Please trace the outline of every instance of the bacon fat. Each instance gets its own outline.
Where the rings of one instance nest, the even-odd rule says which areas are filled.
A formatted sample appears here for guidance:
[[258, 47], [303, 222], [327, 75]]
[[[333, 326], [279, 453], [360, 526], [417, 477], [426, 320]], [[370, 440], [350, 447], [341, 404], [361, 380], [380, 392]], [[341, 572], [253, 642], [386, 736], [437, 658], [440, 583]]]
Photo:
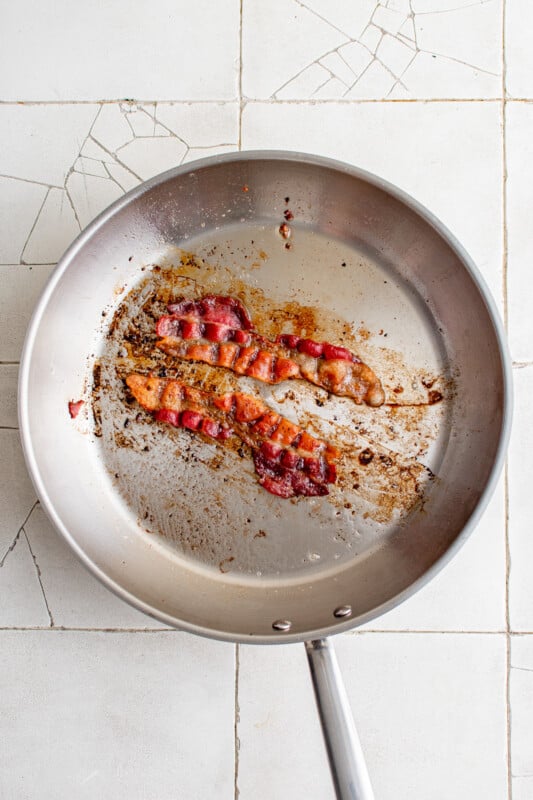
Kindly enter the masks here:
[[328, 494], [328, 485], [336, 481], [335, 461], [339, 456], [338, 448], [312, 436], [299, 426], [270, 409], [261, 399], [240, 392], [221, 394], [203, 391], [176, 380], [132, 373], [126, 379], [126, 384], [136, 401], [158, 421], [200, 433], [209, 439], [221, 442], [234, 435], [251, 448], [255, 469], [261, 485], [269, 492], [284, 498], [301, 495], [316, 496]]
[[168, 305], [169, 315], [162, 316], [157, 322], [156, 333], [160, 338], [156, 346], [171, 356], [186, 360], [199, 361], [229, 369], [240, 375], [245, 375], [270, 384], [275, 384], [291, 378], [304, 379], [337, 395], [350, 397], [358, 404], [365, 403], [376, 407], [383, 404], [385, 397], [381, 384], [375, 373], [354, 354], [346, 348], [289, 334], [282, 334], [272, 341], [255, 332], [248, 311], [237, 298], [208, 295], [199, 300], [183, 300]]

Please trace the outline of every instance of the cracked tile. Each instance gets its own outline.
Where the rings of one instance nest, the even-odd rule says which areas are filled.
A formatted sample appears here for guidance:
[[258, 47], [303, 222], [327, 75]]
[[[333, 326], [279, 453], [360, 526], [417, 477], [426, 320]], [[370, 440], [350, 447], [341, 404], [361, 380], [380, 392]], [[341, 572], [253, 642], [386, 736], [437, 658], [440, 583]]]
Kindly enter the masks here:
[[0, 174], [7, 175], [52, 186], [62, 187], [69, 171], [77, 157], [84, 140], [98, 111], [97, 104], [70, 105], [53, 106], [29, 105], [0, 105], [0, 139], [3, 143], [0, 153]]
[[[296, 0], [272, 0], [268, 4], [257, 0], [248, 0], [243, 6], [243, 95], [250, 98], [275, 96], [292, 80], [317, 60], [347, 41], [349, 37], [334, 28]], [[313, 91], [318, 87], [314, 84]]]
[[156, 123], [154, 127], [153, 134], [155, 136], [168, 136], [169, 132], [165, 127], [158, 123]]
[[3, 759], [10, 766], [0, 774], [0, 795], [4, 798], [38, 798], [42, 800], [91, 800], [111, 797], [141, 800], [177, 797], [234, 799], [234, 646], [169, 631], [144, 634], [54, 631], [0, 632], [0, 668], [6, 690], [0, 697], [0, 735]]
[[230, 144], [232, 145], [223, 145], [206, 148], [190, 148], [183, 160], [183, 163], [188, 163], [193, 160], [206, 157], [233, 151], [237, 149], [236, 145]]
[[515, 394], [513, 426], [509, 451], [509, 534], [510, 556], [509, 601], [511, 629], [515, 631], [533, 631], [533, 595], [531, 589], [531, 566], [533, 559], [533, 540], [531, 534], [531, 483], [530, 479], [533, 469], [533, 419], [531, 413], [531, 398], [533, 394], [533, 366], [514, 370], [514, 390]]
[[367, 68], [363, 71], [358, 79], [355, 83], [345, 95], [345, 99], [356, 99], [365, 97], [370, 87], [377, 90], [380, 95], [387, 96], [395, 84], [396, 80], [394, 75], [378, 61], [375, 60], [370, 62]]
[[331, 78], [324, 84], [318, 87], [313, 94], [313, 99], [328, 99], [333, 93], [340, 98], [346, 90], [346, 84], [338, 79], [336, 78]]
[[383, 0], [380, 0], [382, 4], [386, 5], [387, 8], [405, 15], [409, 15], [412, 14], [413, 0], [386, 0], [383, 4]]
[[402, 25], [399, 29], [398, 36], [403, 38], [408, 41], [416, 45], [416, 33], [413, 18], [409, 16]]
[[509, 335], [511, 352], [514, 359], [520, 361], [533, 360], [533, 318], [531, 312], [530, 292], [523, 289], [528, 286], [531, 279], [531, 263], [533, 256], [533, 244], [531, 236], [531, 187], [533, 180], [533, 106], [525, 103], [508, 102], [506, 110], [507, 196], [508, 258], [508, 293]]
[[[277, 99], [301, 98], [314, 97], [317, 91], [329, 81], [330, 75], [328, 71], [319, 64], [312, 64], [292, 80], [289, 86], [280, 89], [276, 94]], [[343, 85], [342, 93], [347, 88]]]
[[530, 0], [514, 0], [506, 3], [506, 23], [505, 27], [506, 35], [505, 45], [506, 55], [506, 89], [509, 96], [529, 98], [533, 98], [533, 51], [531, 45], [531, 33], [533, 22], [533, 7]]
[[112, 179], [117, 182], [122, 189], [126, 192], [138, 185], [140, 182], [139, 178], [132, 174], [131, 171], [120, 164], [116, 163], [108, 163], [106, 166], [108, 172]]
[[[104, 163], [114, 163], [114, 157], [96, 142], [92, 135], [87, 137], [79, 154], [88, 158], [97, 160]], [[102, 109], [107, 108], [105, 105]], [[94, 126], [93, 128], [93, 135], [94, 133]]]
[[356, 74], [348, 63], [349, 59], [344, 60], [339, 51], [328, 54], [320, 60], [320, 64], [329, 70], [332, 74], [336, 75], [338, 80], [342, 81], [346, 86], [350, 86], [356, 78]]
[[359, 0], [353, 3], [339, 2], [337, 0], [304, 0], [300, 4], [323, 18], [329, 25], [337, 27], [345, 34], [347, 38], [358, 39], [363, 33], [376, 6], [376, 0]]
[[98, 214], [118, 198], [122, 196], [123, 192], [119, 186], [108, 178], [101, 178], [72, 172], [66, 182], [66, 189], [76, 210], [77, 217], [82, 228], [86, 226]]
[[397, 10], [387, 7], [380, 3], [379, 2], [371, 19], [372, 23], [386, 32], [393, 35], [397, 34], [399, 30], [404, 23], [406, 18], [405, 11], [403, 13]]
[[0, 604], [0, 627], [45, 627], [49, 625], [49, 619], [34, 562], [23, 532], [0, 568], [0, 596], [2, 600]]
[[238, 140], [239, 110], [238, 104], [205, 103], [201, 104], [175, 103], [158, 103], [156, 107], [156, 119], [188, 145], [198, 147], [208, 147], [223, 144], [232, 144], [237, 145]]
[[[446, 86], [453, 81], [456, 85], [455, 98], [478, 97], [477, 93], [471, 91], [470, 85], [471, 69], [468, 65], [441, 57], [430, 53], [418, 52], [412, 62], [406, 69], [402, 76], [403, 87], [397, 87], [388, 95], [392, 99], [408, 99], [414, 96], [429, 97], [433, 94], [439, 97], [446, 93]], [[484, 81], [486, 76], [480, 73], [479, 81]], [[490, 93], [486, 91], [487, 96], [495, 96], [494, 92]], [[487, 82], [492, 83], [492, 78], [487, 78]]]
[[146, 105], [146, 109], [149, 109], [149, 114], [144, 107], [136, 107], [134, 108], [126, 114], [126, 119], [133, 131], [134, 136], [138, 137], [147, 136], [153, 136], [155, 124], [153, 116], [155, 108], [155, 104]]
[[533, 715], [533, 635], [513, 636], [511, 640], [510, 700], [511, 740], [511, 767], [513, 800], [529, 800], [533, 795], [533, 751], [531, 745], [531, 719]]
[[502, 300], [502, 221], [501, 124], [500, 109], [495, 103], [427, 103], [383, 104], [375, 103], [347, 105], [330, 103], [325, 113], [323, 106], [307, 103], [281, 104], [247, 103], [243, 113], [243, 145], [244, 149], [275, 148], [313, 152], [353, 163], [391, 181], [411, 194], [433, 211], [454, 233], [474, 258], [501, 308]]
[[[239, 0], [198, 0], [193, 4], [185, 0], [158, 0], [156, 14], [154, 5], [140, 0], [119, 0], [94, 8], [89, 4], [72, 4], [65, 0], [58, 0], [52, 15], [46, 4], [36, 4], [30, 0], [21, 0], [18, 4], [4, 8], [2, 18], [3, 46], [0, 52], [0, 96], [5, 100], [111, 100], [122, 98], [174, 99], [178, 97], [189, 100], [232, 99], [237, 96], [239, 41]], [[19, 68], [21, 53], [30, 53], [33, 67]]]
[[[412, 800], [473, 800], [501, 800], [506, 794], [506, 741], [505, 670], [506, 644], [504, 635], [402, 634], [357, 634], [333, 638], [377, 799], [394, 800], [407, 795]], [[239, 797], [243, 800], [268, 800], [279, 797], [303, 800], [311, 797], [331, 800], [335, 797], [330, 779], [303, 646], [291, 645], [268, 648], [241, 647], [239, 679]], [[302, 743], [288, 759], [287, 742]]]
[[144, 180], [166, 170], [179, 165], [187, 151], [187, 146], [177, 138], [168, 136], [168, 138], [156, 137], [149, 139], [136, 139], [123, 147], [118, 152], [120, 159], [127, 167]]
[[24, 528], [33, 553], [41, 570], [41, 580], [48, 604], [55, 625], [60, 627], [81, 628], [159, 629], [165, 627], [150, 617], [138, 611], [117, 597], [101, 584], [82, 564], [67, 544], [55, 530], [42, 508], [38, 505]]
[[27, 326], [36, 302], [54, 268], [47, 266], [0, 265], [0, 361], [19, 361]]
[[12, 365], [0, 364], [0, 427], [7, 427], [14, 428], [18, 427], [17, 408], [17, 395], [18, 365]]
[[26, 469], [19, 439], [18, 431], [0, 430], [0, 450], [2, 457], [0, 464], [0, 507], [2, 511], [0, 518], [0, 563], [15, 540], [20, 528], [25, 522], [36, 501], [36, 495]]
[[[123, 102], [98, 106], [0, 106], [0, 133], [4, 131], [13, 150], [13, 159], [9, 159], [2, 149], [0, 161], [12, 177], [0, 177], [0, 215], [9, 216], [13, 222], [0, 233], [0, 263], [46, 264], [56, 262], [82, 228], [111, 203], [142, 180], [193, 158], [234, 149], [238, 141], [238, 104], [203, 103], [141, 104]], [[31, 149], [31, 157], [26, 164], [20, 154]], [[71, 108], [84, 108], [83, 115], [68, 113]], [[59, 127], [57, 141], [49, 142]]]
[[0, 235], [0, 264], [6, 264], [18, 262], [30, 234], [33, 225], [47, 195], [48, 189], [43, 186], [13, 179], [0, 177], [0, 219], [9, 220], [9, 226], [3, 226]]
[[365, 30], [358, 40], [360, 44], [364, 45], [369, 50], [373, 53], [375, 53], [380, 41], [383, 37], [383, 32], [375, 26], [370, 24]]
[[[493, 83], [494, 94], [487, 96], [496, 96], [500, 94], [501, 78], [501, 49], [500, 44], [502, 35], [501, 12], [502, 2], [491, 1], [465, 4], [462, 7], [458, 4], [446, 11], [415, 13], [414, 22], [418, 47], [423, 51], [455, 60], [468, 65], [478, 73], [482, 71], [489, 73], [486, 77], [486, 90]], [[442, 9], [442, 4], [436, 2], [436, 7]]]
[[80, 156], [75, 162], [73, 167], [74, 171], [82, 174], [95, 176], [96, 177], [108, 177], [105, 167], [101, 160], [90, 158]]
[[112, 154], [119, 148], [133, 139], [133, 132], [127, 121], [126, 117], [122, 110], [120, 104], [106, 104], [101, 107], [95, 122], [92, 128], [92, 138], [102, 145]]
[[[57, 261], [80, 231], [80, 227], [69, 199], [64, 189], [51, 188], [48, 193], [36, 220], [34, 227], [21, 254], [21, 258], [25, 263], [34, 264], [50, 264]], [[99, 162], [91, 162], [92, 165]]]
[[[345, 68], [334, 58], [338, 55], [351, 54], [355, 73], [362, 76], [360, 83], [348, 82], [351, 89], [345, 96], [356, 99], [384, 99], [390, 96], [412, 98], [495, 98], [501, 96], [501, 76], [502, 0], [447, 4], [436, 0], [420, 3], [397, 0], [385, 2], [346, 3], [342, 0], [294, 0], [279, 7], [267, 6], [258, 0], [248, 0], [244, 7], [243, 34], [243, 87], [245, 96], [252, 99], [310, 99], [319, 95], [327, 100], [343, 96], [338, 82], [347, 80]], [[319, 83], [321, 65], [327, 66], [333, 80], [324, 79]], [[263, 63], [269, 63], [269, 70], [262, 69]]]
[[440, 13], [463, 8], [467, 8], [476, 4], [490, 3], [494, 0], [438, 0], [438, 2], [435, 0], [410, 0], [413, 11], [420, 14], [435, 13]]
[[359, 77], [370, 64], [372, 61], [372, 55], [367, 48], [358, 42], [351, 42], [338, 49], [340, 56], [346, 61], [354, 75], [353, 79], [350, 82], [350, 87], [355, 81], [355, 79]]
[[383, 38], [376, 52], [377, 56], [384, 65], [395, 75], [402, 75], [411, 62], [416, 56], [415, 51], [406, 44], [403, 43], [393, 36], [386, 34]]

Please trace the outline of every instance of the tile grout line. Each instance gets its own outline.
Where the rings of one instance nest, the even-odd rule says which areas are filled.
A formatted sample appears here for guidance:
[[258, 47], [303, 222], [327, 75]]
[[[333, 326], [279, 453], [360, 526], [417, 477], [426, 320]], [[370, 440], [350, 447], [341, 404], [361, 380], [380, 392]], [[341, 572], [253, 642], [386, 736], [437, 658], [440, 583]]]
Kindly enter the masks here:
[[235, 643], [235, 673], [234, 696], [234, 800], [238, 800], [240, 792], [238, 787], [239, 767], [239, 756], [240, 742], [238, 732], [238, 728], [240, 720], [239, 691], [240, 657], [240, 651], [239, 644]]
[[243, 42], [243, 4], [244, 0], [240, 0], [239, 9], [239, 70], [238, 89], [239, 111], [238, 145], [238, 150], [242, 151], [242, 121], [243, 105], [242, 82], [242, 73], [243, 65], [242, 56], [243, 50], [242, 46]]
[[[0, 261], [0, 267], [29, 267], [31, 271], [35, 267], [53, 267], [57, 266], [57, 261], [53, 261], [49, 262], [39, 261], [31, 263], [22, 264], [20, 261], [16, 265], [11, 261]], [[13, 181], [22, 181], [22, 183], [36, 183], [37, 186], [42, 186], [42, 183], [37, 183], [34, 181], [28, 181], [24, 178], [19, 178], [15, 175], [8, 175], [9, 179]], [[0, 175], [0, 179], [6, 176]], [[56, 186], [52, 186], [52, 189], [56, 189]]]
[[144, 633], [151, 634], [155, 633], [178, 634], [189, 634], [185, 631], [183, 631], [173, 628], [166, 627], [156, 628], [130, 628], [108, 627], [81, 627], [57, 625], [52, 626], [0, 626], [0, 633], [19, 632], [34, 632], [67, 633], [71, 632], [80, 633], [104, 633], [117, 634]]
[[[56, 625], [52, 628], [48, 626], [0, 626], [0, 632], [21, 631], [79, 632], [118, 633], [172, 633], [189, 635], [187, 631], [169, 627], [151, 628], [105, 627], [87, 627]], [[387, 630], [374, 629], [348, 631], [338, 635], [343, 636], [388, 635], [426, 635], [445, 636], [449, 635], [492, 636], [506, 636], [507, 632], [503, 630], [425, 630], [403, 629]], [[519, 636], [533, 636], [533, 631], [519, 631], [512, 634]]]
[[[511, 670], [511, 630], [510, 607], [510, 573], [511, 563], [509, 529], [509, 480], [508, 455], [504, 465], [504, 528], [505, 550], [505, 605], [506, 627], [506, 671], [505, 675], [506, 745], [507, 799], [512, 800], [513, 791], [512, 782], [511, 729], [511, 698], [510, 694]], [[502, 99], [501, 103], [502, 159], [502, 235], [503, 239], [502, 268], [503, 320], [505, 329], [508, 335], [509, 323], [508, 292], [508, 243], [507, 220], [507, 153], [506, 130], [506, 106], [507, 102], [506, 71], [506, 1], [502, 0]]]
[[[446, 103], [452, 102], [464, 104], [471, 103], [501, 103], [502, 98], [498, 96], [488, 98], [472, 97], [448, 97], [444, 96], [435, 98], [344, 98], [318, 98], [274, 99], [270, 97], [260, 98], [246, 98], [246, 102], [258, 104], [280, 105], [296, 105], [300, 104], [321, 105], [329, 105], [340, 104], [347, 105], [370, 104], [423, 104]], [[114, 105], [126, 103], [132, 103], [140, 105], [159, 104], [183, 105], [202, 104], [231, 105], [239, 102], [239, 96], [226, 99], [217, 98], [205, 99], [163, 99], [155, 101], [151, 99], [130, 99], [118, 98], [102, 100], [77, 100], [43, 101], [28, 100], [24, 101], [0, 100], [0, 106], [51, 106], [74, 105]], [[512, 98], [513, 102], [522, 103], [533, 103], [533, 97]]]

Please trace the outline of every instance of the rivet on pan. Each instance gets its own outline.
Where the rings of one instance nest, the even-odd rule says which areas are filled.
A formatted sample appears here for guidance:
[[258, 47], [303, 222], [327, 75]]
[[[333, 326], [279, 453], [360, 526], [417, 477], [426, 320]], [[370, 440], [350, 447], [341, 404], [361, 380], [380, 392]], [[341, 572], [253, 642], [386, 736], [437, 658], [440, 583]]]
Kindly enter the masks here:
[[342, 618], [347, 617], [352, 615], [352, 609], [350, 605], [344, 605], [336, 608], [333, 613], [336, 618]]
[[279, 631], [286, 632], [290, 630], [292, 625], [291, 621], [285, 620], [277, 620], [272, 624], [272, 628]]

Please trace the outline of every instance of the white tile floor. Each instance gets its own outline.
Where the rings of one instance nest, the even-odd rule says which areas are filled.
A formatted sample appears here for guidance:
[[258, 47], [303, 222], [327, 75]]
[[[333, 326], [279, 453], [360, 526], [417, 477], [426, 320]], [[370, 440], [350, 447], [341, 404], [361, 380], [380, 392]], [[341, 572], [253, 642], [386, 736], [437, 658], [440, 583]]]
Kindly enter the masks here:
[[0, 0], [0, 406], [0, 766], [0, 799], [69, 800], [73, 797], [148, 800], [221, 798], [247, 800], [325, 800], [333, 795], [302, 648], [236, 648], [165, 630], [104, 590], [79, 564], [45, 518], [26, 473], [16, 430], [16, 374], [25, 330], [36, 299], [59, 256], [80, 229], [106, 205], [145, 178], [178, 163], [225, 150], [286, 147], [331, 155], [383, 175], [419, 198], [451, 228], [474, 256], [505, 316], [515, 368], [516, 412], [508, 469], [478, 529], [447, 569], [409, 602], [363, 629], [335, 640], [378, 799], [530, 800], [533, 796], [533, 597], [530, 507], [533, 436], [533, 330], [530, 314], [533, 250], [530, 228], [533, 114], [533, 4], [527, 0], [262, 0], [171, 1], [113, 0], [105, 4]]

